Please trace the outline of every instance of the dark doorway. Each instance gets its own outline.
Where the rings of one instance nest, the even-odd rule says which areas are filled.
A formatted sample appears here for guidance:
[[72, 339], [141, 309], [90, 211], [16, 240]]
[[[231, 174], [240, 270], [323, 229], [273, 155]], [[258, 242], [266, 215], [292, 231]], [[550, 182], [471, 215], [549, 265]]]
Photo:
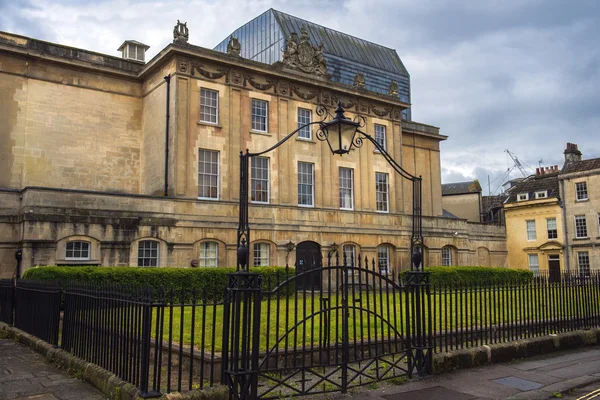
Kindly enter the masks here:
[[559, 255], [549, 255], [548, 257], [549, 273], [549, 281], [552, 282], [560, 282], [561, 278], [560, 273], [560, 259]]
[[320, 245], [314, 242], [306, 241], [298, 244], [296, 248], [296, 274], [298, 277], [296, 284], [298, 290], [321, 290], [321, 280], [322, 258]]

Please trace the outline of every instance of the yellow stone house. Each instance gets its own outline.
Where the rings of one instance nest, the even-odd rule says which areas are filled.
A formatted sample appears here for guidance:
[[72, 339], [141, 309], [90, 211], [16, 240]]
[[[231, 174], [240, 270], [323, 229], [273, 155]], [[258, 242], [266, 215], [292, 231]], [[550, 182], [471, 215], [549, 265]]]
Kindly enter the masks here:
[[508, 267], [513, 268], [529, 269], [535, 273], [551, 274], [555, 278], [564, 267], [564, 245], [563, 220], [558, 180], [559, 170], [557, 166], [546, 169], [537, 169], [536, 174], [521, 181], [510, 190], [510, 194], [504, 205], [506, 222], [508, 257]]
[[[257, 24], [246, 24], [213, 50], [189, 44], [187, 25], [176, 25], [173, 42], [146, 61], [147, 45], [128, 39], [119, 48], [121, 58], [0, 31], [0, 277], [9, 277], [37, 265], [94, 265], [206, 267], [235, 266], [240, 183], [240, 150], [255, 152], [267, 149], [307, 121], [316, 121], [319, 104], [332, 110], [341, 101], [348, 117], [364, 116], [366, 130], [409, 172], [423, 177], [423, 227], [428, 265], [442, 264], [442, 248], [452, 249], [452, 265], [505, 265], [506, 243], [504, 228], [442, 217], [440, 157], [439, 142], [448, 139], [435, 127], [411, 120], [409, 76], [395, 51], [270, 9], [257, 19], [276, 30], [256, 30]], [[373, 258], [387, 271], [409, 268], [412, 201], [410, 182], [403, 181], [369, 143], [343, 157], [333, 156], [325, 143], [317, 139], [315, 130], [304, 129], [280, 148], [251, 160], [250, 176], [251, 265], [282, 265], [324, 258], [335, 247], [345, 254]], [[23, 257], [19, 265], [14, 257], [16, 252]]]

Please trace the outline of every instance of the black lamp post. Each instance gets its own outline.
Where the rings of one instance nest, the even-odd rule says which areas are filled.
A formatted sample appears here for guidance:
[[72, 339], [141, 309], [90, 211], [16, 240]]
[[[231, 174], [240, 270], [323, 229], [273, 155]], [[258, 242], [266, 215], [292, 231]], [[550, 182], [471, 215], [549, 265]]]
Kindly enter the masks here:
[[423, 264], [420, 259], [415, 264], [416, 258], [421, 258], [423, 245], [422, 226], [422, 205], [421, 194], [422, 178], [411, 174], [402, 168], [385, 149], [370, 135], [360, 130], [366, 123], [366, 119], [358, 114], [353, 120], [346, 117], [341, 102], [338, 102], [334, 117], [327, 108], [321, 105], [317, 106], [315, 113], [323, 119], [300, 126], [270, 148], [258, 153], [251, 153], [247, 150], [240, 153], [240, 183], [239, 222], [237, 236], [238, 255], [237, 270], [247, 270], [248, 261], [248, 246], [250, 242], [250, 230], [248, 220], [248, 188], [249, 172], [248, 168], [249, 158], [262, 155], [277, 148], [288, 140], [303, 128], [313, 125], [319, 125], [315, 136], [321, 141], [326, 141], [332, 153], [341, 155], [349, 153], [353, 148], [361, 148], [365, 139], [371, 142], [388, 163], [399, 175], [413, 183], [412, 231], [411, 238], [411, 270], [423, 270]]

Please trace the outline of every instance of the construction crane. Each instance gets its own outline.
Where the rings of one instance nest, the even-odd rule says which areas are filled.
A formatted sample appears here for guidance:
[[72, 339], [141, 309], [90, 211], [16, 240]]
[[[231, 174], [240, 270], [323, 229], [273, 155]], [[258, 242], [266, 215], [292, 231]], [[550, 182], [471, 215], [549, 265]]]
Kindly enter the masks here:
[[510, 156], [513, 161], [515, 166], [519, 169], [523, 177], [527, 177], [529, 175], [526, 171], [524, 166], [522, 165], [525, 164], [531, 171], [531, 167], [530, 167], [525, 163], [520, 161], [517, 156], [510, 151], [511, 150], [506, 149], [505, 152]]

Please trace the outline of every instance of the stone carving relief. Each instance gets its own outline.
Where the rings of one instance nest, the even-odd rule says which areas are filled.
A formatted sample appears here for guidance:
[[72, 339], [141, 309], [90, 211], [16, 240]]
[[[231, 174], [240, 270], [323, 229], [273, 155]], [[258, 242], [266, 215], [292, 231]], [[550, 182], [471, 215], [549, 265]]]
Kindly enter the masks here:
[[195, 76], [195, 71], [197, 71], [203, 76], [209, 79], [218, 79], [226, 75], [226, 72], [223, 71], [217, 68], [217, 72], [212, 72], [204, 69], [203, 65], [195, 63], [191, 63], [191, 74]]
[[279, 84], [279, 93], [286, 96], [290, 95], [290, 87], [288, 83], [284, 81], [280, 81]]
[[396, 120], [400, 120], [402, 116], [401, 115], [401, 111], [397, 109], [394, 109], [393, 116], [394, 119]]
[[250, 83], [251, 86], [255, 88], [263, 91], [268, 90], [275, 86], [275, 84], [267, 79], [267, 83], [262, 83], [255, 81], [253, 77], [251, 76], [246, 76], [246, 81]]
[[363, 102], [359, 102], [359, 112], [362, 113], [367, 113], [369, 112], [369, 108], [368, 104]]
[[370, 108], [371, 111], [376, 115], [380, 117], [384, 117], [389, 114], [391, 113], [391, 109], [383, 108], [385, 109], [381, 110], [377, 108], [373, 105], [371, 105]]
[[173, 43], [180, 44], [186, 44], [188, 43], [189, 35], [189, 31], [187, 27], [187, 22], [183, 23], [182, 23], [178, 20], [173, 30]]
[[298, 87], [294, 86], [291, 87], [292, 92], [302, 99], [306, 100], [310, 100], [316, 97], [318, 93], [316, 92], [310, 91], [307, 93], [302, 92]]
[[331, 97], [330, 93], [326, 92], [323, 92], [321, 95], [321, 99], [320, 103], [324, 105], [330, 105], [331, 103]]
[[397, 82], [394, 80], [393, 79], [388, 88], [388, 95], [397, 97], [399, 94], [399, 90]]
[[241, 45], [238, 39], [231, 36], [227, 45], [227, 53], [231, 55], [238, 56], [240, 56], [241, 49]]
[[360, 89], [364, 89], [365, 87], [365, 81], [364, 74], [360, 72], [358, 72], [355, 76], [353, 86], [358, 88]]
[[283, 55], [283, 64], [288, 67], [305, 73], [314, 74], [318, 76], [329, 78], [330, 76], [326, 70], [326, 63], [323, 52], [324, 50], [322, 42], [318, 47], [314, 47], [311, 43], [306, 29], [302, 27], [300, 39], [295, 31], [287, 41], [287, 45]]
[[179, 64], [179, 71], [183, 73], [186, 73], [188, 69], [188, 62], [186, 61], [180, 61]]
[[341, 101], [342, 107], [345, 109], [349, 109], [355, 106], [356, 104], [354, 101], [350, 100], [345, 101], [337, 96], [334, 95], [332, 98], [332, 103], [334, 106], [337, 105], [338, 102]]
[[238, 71], [233, 71], [231, 74], [231, 81], [232, 83], [237, 85], [241, 85], [245, 86], [245, 80], [242, 73]]

